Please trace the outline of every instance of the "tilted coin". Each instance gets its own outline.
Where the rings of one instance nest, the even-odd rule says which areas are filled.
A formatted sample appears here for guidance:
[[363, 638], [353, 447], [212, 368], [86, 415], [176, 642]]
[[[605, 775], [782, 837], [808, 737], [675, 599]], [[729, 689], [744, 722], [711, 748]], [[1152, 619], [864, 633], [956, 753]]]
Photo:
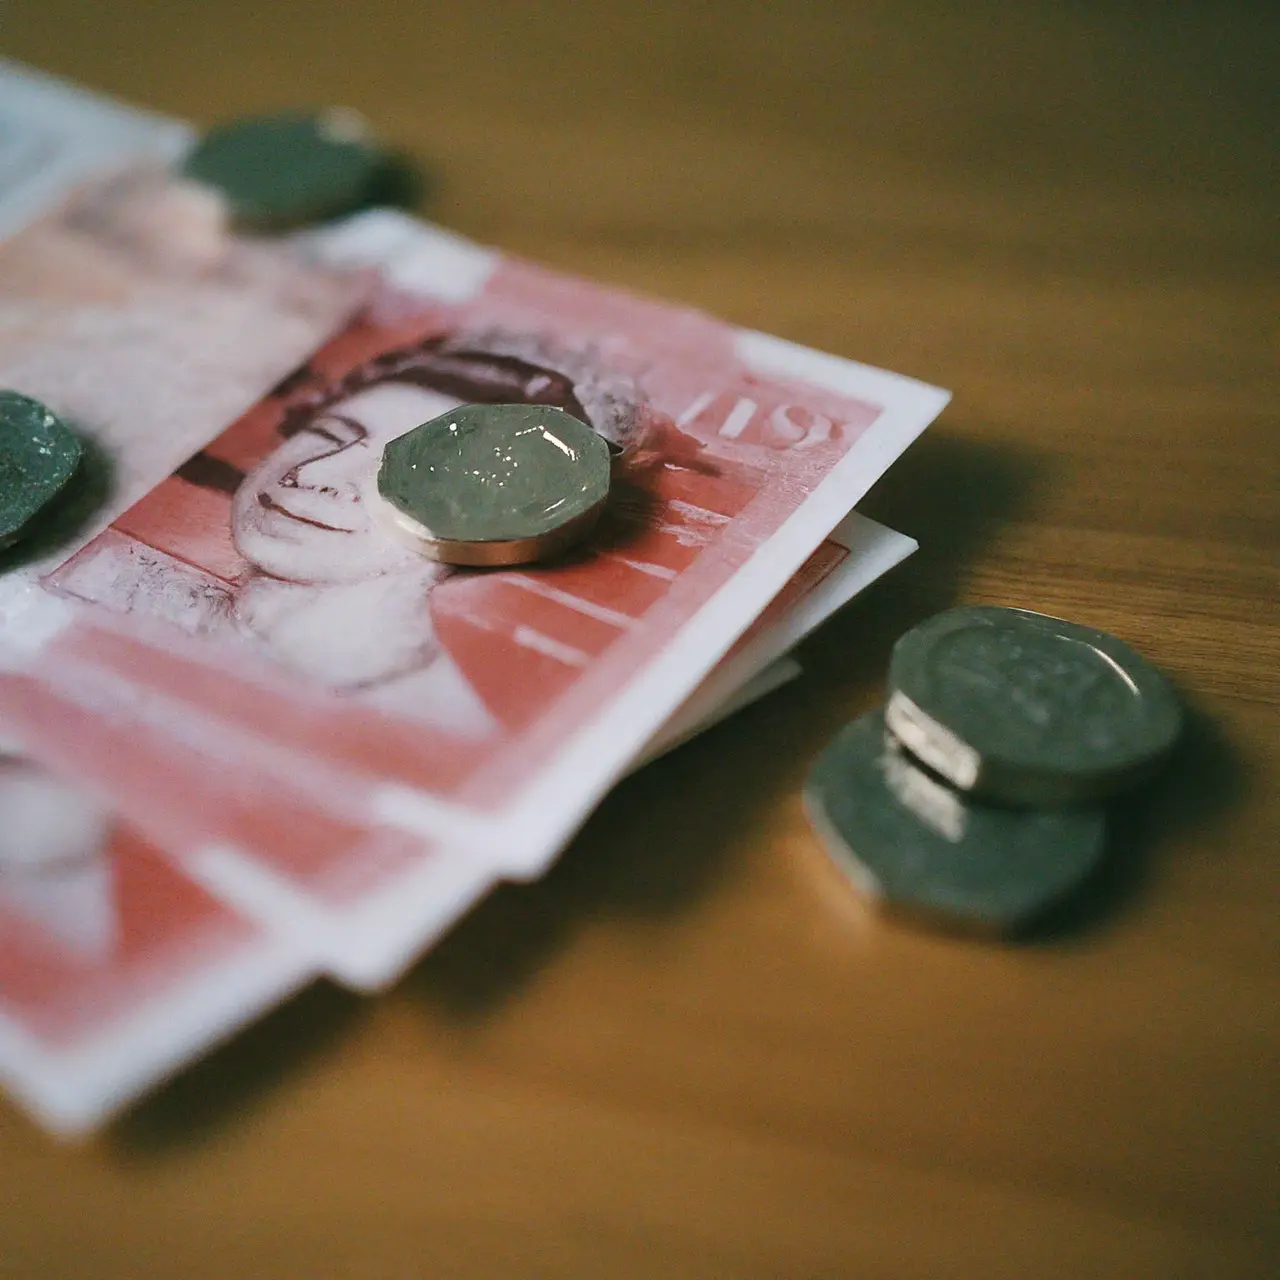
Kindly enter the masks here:
[[1013, 804], [1053, 804], [1100, 798], [1141, 781], [1174, 746], [1182, 722], [1178, 701], [1168, 681], [1124, 642], [1101, 631], [1032, 612], [1000, 607], [965, 607], [939, 614], [902, 636], [893, 649], [889, 678], [892, 692], [886, 710], [887, 726], [918, 758], [957, 787], [975, 795]]
[[82, 446], [70, 429], [50, 410], [37, 400], [13, 391], [0, 390], [0, 548], [19, 539], [27, 523], [58, 495], [75, 474], [82, 455]]
[[377, 199], [386, 181], [390, 157], [373, 139], [370, 128], [357, 113], [337, 108], [319, 112], [292, 112], [235, 121], [212, 130], [199, 141], [183, 163], [184, 175], [221, 191], [237, 224], [258, 229], [285, 229], [322, 221], [355, 211]]
[[539, 405], [465, 405], [417, 427], [385, 445], [371, 505], [384, 526], [429, 558], [456, 565], [490, 566], [526, 563], [553, 558], [588, 535], [601, 513], [609, 492], [611, 463], [608, 445], [590, 426], [563, 410]]
[[960, 932], [1006, 934], [1024, 927], [1075, 889], [1097, 865], [1104, 851], [1105, 827], [1102, 811], [1092, 808], [1017, 810], [977, 804], [919, 768], [886, 730], [882, 711], [863, 716], [841, 732], [812, 766], [805, 790], [806, 810], [829, 853], [858, 890], [882, 909]]

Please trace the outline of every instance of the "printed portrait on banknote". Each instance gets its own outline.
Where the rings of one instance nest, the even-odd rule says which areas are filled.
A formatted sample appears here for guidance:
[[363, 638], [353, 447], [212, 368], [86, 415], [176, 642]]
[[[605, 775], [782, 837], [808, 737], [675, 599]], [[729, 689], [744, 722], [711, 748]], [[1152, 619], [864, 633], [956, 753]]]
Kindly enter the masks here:
[[135, 500], [254, 402], [263, 389], [333, 333], [359, 302], [366, 287], [359, 278], [302, 261], [282, 245], [232, 236], [213, 194], [148, 167], [133, 167], [87, 181], [20, 232], [0, 242], [0, 384], [42, 400], [79, 428], [112, 472], [106, 516]]
[[[558, 344], [546, 334], [496, 329], [426, 334], [375, 352], [346, 369], [337, 353], [372, 340], [373, 325], [341, 337], [283, 382], [265, 404], [199, 452], [49, 580], [62, 590], [121, 612], [158, 612], [191, 633], [239, 641], [309, 680], [473, 739], [522, 723], [559, 692], [592, 655], [580, 646], [584, 626], [602, 649], [654, 592], [647, 579], [662, 584], [675, 578], [687, 551], [705, 542], [727, 518], [726, 500], [739, 491], [728, 462], [704, 456], [700, 443], [652, 408], [637, 382], [600, 361], [591, 349]], [[548, 574], [505, 574], [525, 596], [504, 594], [506, 609], [477, 613], [467, 579], [486, 577], [429, 561], [387, 536], [368, 511], [366, 494], [384, 443], [459, 404], [479, 401], [554, 405], [590, 423], [614, 449], [617, 489], [610, 521], [583, 563], [603, 557], [614, 561], [606, 591], [590, 601], [545, 585]], [[630, 529], [657, 521], [642, 486], [647, 468], [679, 466], [686, 480], [678, 536], [654, 543], [652, 559], [630, 561], [616, 548]], [[544, 620], [565, 613], [553, 629]]]

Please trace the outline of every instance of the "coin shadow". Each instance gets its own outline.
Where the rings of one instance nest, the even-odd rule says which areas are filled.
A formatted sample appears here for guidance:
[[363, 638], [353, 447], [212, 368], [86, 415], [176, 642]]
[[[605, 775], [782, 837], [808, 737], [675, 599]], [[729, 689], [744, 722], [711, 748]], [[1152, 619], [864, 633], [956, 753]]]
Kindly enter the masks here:
[[598, 920], [653, 920], [692, 910], [735, 872], [733, 865], [782, 805], [796, 804], [810, 763], [837, 728], [881, 700], [891, 644], [903, 630], [956, 601], [964, 563], [977, 552], [999, 524], [1026, 508], [1049, 475], [1045, 458], [1031, 449], [1013, 450], [942, 433], [913, 447], [859, 509], [920, 539], [922, 552], [822, 626], [802, 648], [805, 678], [741, 712], [617, 785], [544, 879], [529, 884], [503, 884], [455, 926], [402, 981], [403, 992], [461, 1020], [481, 1019], [517, 995], [578, 933]]
[[386, 155], [370, 189], [366, 203], [371, 208], [390, 207], [409, 212], [421, 212], [436, 197], [437, 185], [434, 173], [420, 164], [407, 151], [389, 150]]
[[1160, 851], [1177, 832], [1184, 835], [1212, 822], [1217, 815], [1237, 802], [1244, 788], [1245, 769], [1238, 752], [1214, 717], [1184, 697], [1184, 731], [1166, 766], [1148, 784], [1114, 802], [1108, 809], [1108, 851], [1095, 871], [1075, 894], [1037, 919], [1020, 935], [1020, 940], [1033, 945], [1051, 945], [1064, 943], [1103, 928], [1133, 906], [1149, 885], [1160, 859]]
[[1033, 512], [1044, 489], [1053, 483], [1054, 455], [1028, 446], [974, 439], [982, 428], [961, 423], [964, 435], [937, 428], [927, 433], [876, 485], [857, 509], [863, 514], [916, 538], [920, 547], [903, 568], [887, 576], [865, 596], [874, 607], [845, 610], [820, 628], [803, 646], [801, 654], [806, 673], [805, 688], [822, 694], [816, 701], [830, 708], [821, 732], [828, 736], [853, 716], [882, 701], [890, 650], [898, 637], [924, 619], [966, 601], [965, 572], [997, 534], [1001, 526]]
[[309, 987], [153, 1091], [116, 1119], [103, 1133], [102, 1142], [113, 1155], [128, 1162], [152, 1160], [216, 1137], [225, 1127], [242, 1124], [247, 1114], [265, 1103], [270, 1094], [304, 1072], [308, 1061], [321, 1057], [349, 1034], [366, 1004], [359, 996], [323, 982]]
[[81, 459], [74, 474], [55, 499], [27, 524], [19, 541], [0, 552], [0, 575], [51, 555], [71, 543], [86, 530], [110, 500], [116, 488], [116, 473], [114, 461], [88, 432], [76, 430], [74, 422], [72, 427], [82, 447]]
[[[832, 731], [881, 696], [889, 649], [900, 631], [953, 601], [962, 564], [979, 548], [993, 526], [1024, 503], [1042, 469], [1035, 457], [946, 437], [914, 449], [877, 492], [876, 518], [919, 536], [925, 551], [829, 621], [805, 647], [806, 679], [758, 703], [620, 782], [547, 875], [534, 883], [501, 885], [463, 919], [401, 981], [398, 994], [457, 1024], [485, 1021], [518, 995], [582, 932], [598, 922], [658, 920], [692, 910], [735, 872], [733, 865], [780, 806], [796, 800], [810, 762]], [[323, 982], [309, 988], [149, 1095], [109, 1127], [103, 1140], [122, 1161], [150, 1161], [215, 1138], [350, 1035], [367, 1004], [359, 997]], [[939, 495], [953, 487], [958, 496], [950, 509]]]
[[782, 700], [770, 698], [740, 713], [733, 726], [722, 725], [619, 783], [544, 877], [531, 883], [503, 883], [456, 925], [402, 981], [402, 991], [461, 1021], [480, 1020], [516, 996], [582, 931], [601, 921], [663, 917], [693, 908], [728, 872], [731, 856], [763, 822], [786, 788], [766, 754], [732, 752], [733, 734], [752, 733], [772, 741], [792, 717]]

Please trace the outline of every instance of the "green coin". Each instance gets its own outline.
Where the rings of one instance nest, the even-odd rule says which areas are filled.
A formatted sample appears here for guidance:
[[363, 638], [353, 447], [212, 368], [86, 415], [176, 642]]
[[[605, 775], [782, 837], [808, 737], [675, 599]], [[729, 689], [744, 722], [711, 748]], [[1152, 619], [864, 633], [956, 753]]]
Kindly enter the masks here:
[[235, 222], [257, 229], [285, 229], [322, 221], [355, 211], [376, 199], [386, 180], [389, 156], [373, 142], [367, 125], [352, 111], [333, 109], [317, 113], [297, 112], [239, 120], [214, 129], [202, 138], [183, 163], [184, 175], [220, 190], [229, 204]]
[[1103, 797], [1142, 780], [1173, 747], [1181, 727], [1181, 710], [1169, 682], [1125, 643], [1104, 632], [1028, 611], [994, 607], [966, 607], [939, 614], [898, 639], [890, 664], [891, 697], [885, 713], [889, 728], [921, 760], [964, 791], [1010, 804], [1055, 804]]
[[472, 405], [452, 410], [389, 442], [383, 452], [373, 507], [388, 528], [430, 558], [458, 565], [498, 565], [533, 562], [557, 555], [590, 532], [609, 494], [611, 461], [607, 444], [589, 425], [560, 409], [532, 404]]
[[81, 460], [82, 448], [74, 434], [53, 412], [36, 400], [13, 391], [0, 390], [0, 548], [19, 539], [27, 523], [57, 496], [72, 478]]
[[811, 768], [805, 792], [806, 809], [827, 850], [857, 889], [882, 909], [957, 931], [1005, 935], [1025, 927], [1079, 886], [1103, 857], [1106, 828], [1101, 810], [1091, 808], [1020, 810], [977, 804], [918, 767], [885, 728], [884, 713], [876, 711], [845, 727]]

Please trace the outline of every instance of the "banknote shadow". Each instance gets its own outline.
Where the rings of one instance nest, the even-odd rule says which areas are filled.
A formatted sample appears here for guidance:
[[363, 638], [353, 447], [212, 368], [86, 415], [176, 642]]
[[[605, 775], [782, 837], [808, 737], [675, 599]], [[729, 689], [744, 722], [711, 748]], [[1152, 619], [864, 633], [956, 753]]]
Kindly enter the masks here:
[[528, 885], [503, 885], [459, 923], [404, 980], [404, 991], [459, 1019], [481, 1019], [520, 992], [578, 933], [601, 921], [660, 918], [693, 910], [707, 895], [742, 871], [742, 860], [783, 808], [797, 807], [808, 765], [839, 726], [882, 700], [889, 650], [899, 634], [923, 618], [954, 603], [963, 569], [1000, 524], [1025, 510], [1050, 475], [1045, 459], [1033, 450], [983, 444], [961, 436], [940, 434], [913, 447], [876, 489], [875, 499], [859, 509], [920, 539], [922, 551], [826, 624], [802, 648], [805, 677], [628, 778], [613, 791], [546, 877]]
[[858, 506], [860, 512], [918, 539], [919, 549], [906, 564], [871, 589], [861, 602], [821, 627], [800, 651], [806, 672], [805, 689], [817, 692], [815, 715], [828, 736], [852, 714], [881, 703], [890, 649], [903, 632], [935, 613], [963, 602], [968, 571], [1006, 523], [1032, 517], [1042, 494], [1056, 483], [1054, 456], [1029, 444], [983, 441], [981, 424], [947, 418], [908, 450]]
[[[659, 920], [688, 911], [744, 870], [744, 861], [758, 851], [770, 822], [785, 808], [797, 808], [808, 764], [839, 725], [881, 700], [889, 650], [900, 631], [953, 602], [964, 565], [1001, 521], [1017, 513], [1045, 474], [1037, 458], [943, 436], [916, 447], [883, 484], [873, 508], [878, 519], [918, 536], [923, 552], [828, 623], [805, 647], [806, 679], [744, 711], [619, 784], [547, 875], [536, 883], [502, 885], [464, 919], [403, 979], [397, 996], [421, 1003], [429, 1017], [463, 1026], [495, 1015], [580, 935], [600, 923]], [[233, 1126], [349, 1035], [365, 1002], [325, 983], [309, 989], [152, 1094], [109, 1128], [107, 1140], [122, 1160], [162, 1159], [170, 1151], [198, 1144]]]
[[1046, 945], [1065, 943], [1116, 923], [1140, 899], [1158, 873], [1175, 834], [1183, 838], [1212, 823], [1217, 816], [1238, 801], [1244, 788], [1244, 768], [1238, 752], [1215, 717], [1183, 696], [1186, 713], [1183, 735], [1165, 767], [1151, 782], [1108, 806], [1108, 851], [1095, 872], [1076, 894], [1032, 923], [1019, 939], [1029, 944]]
[[766, 753], [733, 750], [735, 734], [773, 741], [787, 732], [794, 715], [781, 698], [771, 697], [618, 784], [546, 876], [529, 884], [503, 884], [465, 918], [407, 976], [402, 987], [436, 1009], [463, 1020], [482, 1018], [515, 996], [579, 934], [595, 926], [632, 918], [659, 918], [689, 910], [715, 886], [734, 875], [733, 861], [786, 796], [789, 783]]
[[108, 1127], [102, 1139], [113, 1155], [124, 1161], [159, 1159], [172, 1150], [198, 1145], [229, 1128], [242, 1127], [247, 1117], [275, 1091], [306, 1072], [308, 1063], [321, 1057], [349, 1034], [368, 1002], [324, 982], [311, 986], [145, 1097]]

